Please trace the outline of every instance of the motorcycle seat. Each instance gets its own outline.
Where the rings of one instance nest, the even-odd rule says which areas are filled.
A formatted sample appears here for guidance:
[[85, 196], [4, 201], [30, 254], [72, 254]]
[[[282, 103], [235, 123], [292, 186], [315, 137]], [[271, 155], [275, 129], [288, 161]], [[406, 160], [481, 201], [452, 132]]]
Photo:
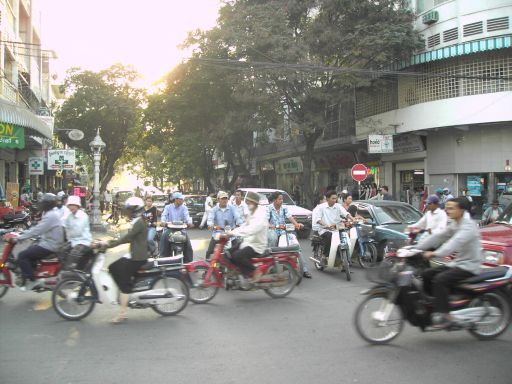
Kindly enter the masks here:
[[181, 265], [183, 257], [183, 256], [179, 255], [181, 256], [176, 256], [154, 259], [147, 262], [138, 269], [138, 271], [144, 272], [158, 267], [160, 266], [175, 265]]
[[504, 277], [508, 271], [508, 267], [496, 267], [494, 268], [486, 268], [484, 271], [477, 275], [464, 280], [459, 284], [473, 284], [483, 282], [487, 280], [498, 279]]
[[42, 264], [51, 264], [60, 262], [59, 258], [54, 254], [52, 254], [40, 259], [40, 260]]

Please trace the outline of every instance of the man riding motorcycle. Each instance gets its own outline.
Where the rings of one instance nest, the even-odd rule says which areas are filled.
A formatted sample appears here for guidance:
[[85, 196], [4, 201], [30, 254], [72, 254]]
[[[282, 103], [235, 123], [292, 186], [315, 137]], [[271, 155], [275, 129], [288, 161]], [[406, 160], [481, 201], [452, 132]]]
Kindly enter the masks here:
[[245, 222], [239, 227], [226, 234], [226, 236], [238, 236], [244, 238], [238, 249], [233, 252], [231, 257], [234, 264], [238, 266], [243, 274], [247, 276], [252, 274], [252, 281], [255, 282], [259, 281], [262, 275], [261, 271], [257, 270], [251, 262], [252, 258], [261, 256], [266, 250], [268, 242], [268, 221], [265, 207], [259, 206], [260, 196], [255, 192], [249, 191], [246, 196], [246, 201], [249, 210], [249, 214]]
[[[302, 229], [303, 224], [298, 223], [285, 206], [283, 208], [283, 196], [282, 192], [276, 191], [270, 196], [271, 203], [267, 209], [267, 218], [269, 222], [269, 229], [268, 238], [270, 247], [277, 247], [281, 235], [287, 236], [287, 231], [282, 227], [286, 225], [286, 220], [288, 220], [295, 226], [296, 230]], [[309, 278], [313, 278], [307, 267], [307, 263], [301, 251], [299, 252], [302, 264], [303, 270], [302, 272], [304, 277]]]
[[[437, 313], [434, 314], [438, 328], [443, 328], [449, 325], [452, 319], [449, 313], [449, 298], [450, 288], [454, 287], [461, 281], [480, 273], [482, 259], [479, 228], [476, 223], [463, 215], [470, 208], [470, 204], [465, 196], [448, 200], [445, 208], [448, 216], [451, 220], [444, 231], [430, 236], [420, 241], [414, 248], [425, 251], [424, 257], [428, 259], [441, 258], [447, 262], [443, 266], [426, 270], [423, 274], [425, 291], [435, 297], [434, 304]], [[436, 251], [428, 251], [433, 248]]]
[[226, 192], [220, 191], [217, 196], [218, 204], [209, 211], [207, 223], [208, 229], [213, 230], [213, 232], [206, 254], [206, 260], [209, 259], [214, 250], [216, 242], [214, 238], [215, 230], [223, 229], [227, 226], [234, 228], [242, 224], [243, 222], [238, 213], [237, 209], [232, 205], [227, 204], [229, 196]]
[[47, 193], [42, 196], [39, 202], [39, 206], [42, 212], [42, 219], [38, 224], [16, 238], [11, 238], [10, 241], [14, 243], [35, 237], [40, 237], [38, 244], [29, 247], [18, 254], [18, 263], [21, 269], [23, 277], [27, 280], [22, 290], [30, 290], [38, 286], [40, 282], [36, 281], [33, 274], [32, 263], [56, 252], [60, 250], [64, 243], [64, 230], [62, 221], [59, 213], [56, 208], [57, 198], [54, 194]]
[[324, 254], [329, 256], [332, 234], [331, 230], [336, 228], [336, 224], [340, 222], [342, 218], [350, 218], [350, 215], [344, 207], [337, 203], [337, 193], [334, 191], [330, 191], [326, 193], [327, 203], [321, 205], [320, 210], [317, 217], [318, 231], [322, 239], [324, 246]]
[[[189, 215], [188, 208], [183, 203], [184, 197], [181, 192], [176, 192], [171, 196], [174, 202], [166, 206], [161, 216], [161, 223], [163, 224], [178, 221], [185, 223], [190, 227], [193, 227], [192, 219]], [[168, 257], [170, 253], [168, 237], [171, 230], [167, 229], [163, 231], [160, 242], [160, 257]], [[193, 250], [188, 233], [186, 236], [186, 243], [184, 249], [184, 261], [188, 263], [193, 260]]]
[[91, 247], [92, 239], [92, 235], [90, 229], [89, 216], [81, 208], [81, 201], [79, 196], [70, 196], [67, 201], [67, 207], [70, 211], [70, 213], [64, 220], [64, 225], [66, 232], [66, 236], [68, 241], [72, 247], [69, 257], [69, 262], [77, 265], [72, 265], [78, 269], [84, 269], [88, 261], [87, 256], [93, 256]]

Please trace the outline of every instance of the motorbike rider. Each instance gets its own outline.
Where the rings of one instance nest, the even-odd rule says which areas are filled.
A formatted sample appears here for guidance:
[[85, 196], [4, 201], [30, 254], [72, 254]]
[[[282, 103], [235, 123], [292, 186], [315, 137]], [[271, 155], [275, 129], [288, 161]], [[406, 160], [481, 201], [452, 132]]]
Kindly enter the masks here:
[[325, 204], [326, 204], [326, 198], [324, 194], [321, 194], [318, 198], [316, 207], [313, 209], [312, 214], [312, 229], [317, 235], [320, 228], [318, 221], [320, 218], [321, 207]]
[[63, 223], [63, 226], [67, 217], [70, 213], [70, 209], [68, 208], [66, 203], [67, 201], [68, 196], [67, 195], [64, 191], [61, 191], [57, 193], [57, 200], [56, 207]]
[[131, 227], [129, 231], [119, 239], [110, 241], [101, 244], [109, 248], [115, 247], [122, 244], [130, 243], [130, 251], [109, 266], [109, 271], [121, 291], [120, 298], [120, 309], [118, 314], [112, 321], [112, 323], [120, 323], [127, 319], [126, 312], [128, 305], [129, 295], [132, 289], [132, 279], [138, 269], [145, 264], [148, 258], [147, 226], [145, 221], [142, 217], [144, 210], [144, 203], [142, 199], [138, 197], [131, 197], [126, 200], [125, 205], [126, 214], [131, 221]]
[[72, 264], [76, 264], [75, 268], [82, 270], [87, 264], [88, 260], [88, 256], [92, 256], [92, 251], [91, 247], [92, 237], [90, 230], [89, 216], [81, 209], [81, 201], [79, 196], [70, 196], [67, 200], [67, 206], [71, 213], [64, 219], [64, 225], [67, 239], [70, 243], [72, 247], [71, 251], [69, 255], [69, 260]]
[[153, 204], [153, 199], [150, 195], [145, 198], [145, 203], [143, 216], [147, 224], [148, 228], [148, 245], [150, 253], [153, 254], [156, 252], [156, 246], [155, 239], [157, 231], [156, 232], [157, 209]]
[[452, 319], [449, 313], [449, 298], [450, 288], [456, 286], [459, 282], [479, 273], [482, 260], [479, 228], [476, 223], [463, 215], [470, 208], [470, 204], [466, 197], [458, 197], [448, 201], [445, 208], [448, 216], [451, 220], [445, 230], [421, 240], [414, 248], [425, 251], [423, 256], [428, 259], [441, 258], [446, 262], [443, 266], [426, 270], [423, 274], [425, 291], [434, 296], [434, 305], [436, 312], [432, 317], [437, 320], [436, 327], [443, 328], [449, 325]]
[[264, 253], [267, 247], [268, 241], [268, 221], [265, 207], [259, 206], [260, 196], [257, 192], [248, 191], [245, 199], [249, 210], [249, 215], [244, 223], [239, 227], [226, 234], [227, 237], [232, 236], [242, 237], [243, 240], [238, 249], [233, 252], [231, 258], [234, 264], [237, 265], [245, 276], [252, 274], [252, 282], [258, 282], [262, 275], [262, 272], [254, 267], [251, 262], [251, 258], [257, 257]]
[[31, 228], [16, 238], [11, 238], [10, 242], [14, 243], [35, 237], [40, 236], [40, 241], [36, 244], [29, 247], [18, 254], [18, 263], [22, 272], [22, 275], [26, 280], [25, 286], [21, 289], [30, 290], [38, 286], [40, 282], [35, 280], [33, 273], [32, 264], [34, 261], [39, 260], [60, 250], [64, 243], [64, 230], [61, 218], [58, 211], [55, 209], [57, 202], [57, 198], [54, 194], [46, 193], [41, 198], [39, 202], [39, 206], [42, 212], [42, 219], [37, 225]]
[[234, 194], [234, 198], [232, 202], [230, 204], [234, 206], [237, 210], [239, 216], [242, 221], [245, 221], [245, 219], [249, 214], [248, 208], [246, 203], [243, 201], [242, 197], [243, 193], [241, 190], [237, 190]]
[[422, 218], [417, 222], [407, 227], [411, 230], [425, 230], [428, 234], [426, 236], [442, 232], [446, 229], [448, 218], [446, 212], [440, 208], [440, 201], [437, 195], [432, 195], [427, 198], [426, 202], [426, 206], [427, 210]]
[[[225, 191], [220, 191], [217, 196], [218, 203], [209, 211], [207, 223], [208, 229], [214, 231], [223, 229], [227, 226], [234, 228], [242, 224], [243, 220], [241, 219], [235, 206], [228, 204], [228, 195]], [[206, 260], [208, 260], [213, 252], [216, 244], [213, 232], [206, 254]]]
[[332, 190], [326, 193], [327, 203], [322, 205], [321, 205], [318, 217], [317, 224], [319, 224], [319, 233], [324, 244], [324, 254], [329, 256], [332, 234], [331, 230], [336, 229], [336, 224], [340, 222], [342, 218], [350, 218], [350, 215], [344, 207], [336, 202], [337, 200], [337, 196], [336, 191]]
[[[268, 243], [270, 247], [274, 247], [278, 246], [279, 238], [282, 235], [288, 235], [284, 228], [288, 219], [294, 226], [297, 231], [303, 228], [303, 224], [298, 223], [288, 210], [288, 209], [282, 205], [284, 200], [282, 192], [276, 191], [269, 198], [272, 202], [267, 208], [267, 219], [269, 222]], [[307, 266], [307, 262], [301, 252], [299, 252], [303, 268], [303, 276], [307, 278], [312, 278]]]
[[[188, 208], [183, 203], [184, 197], [181, 192], [174, 192], [172, 196], [174, 202], [166, 206], [161, 216], [161, 224], [171, 223], [176, 221], [180, 221], [188, 225], [189, 228], [193, 227], [192, 219], [189, 214]], [[165, 228], [161, 237], [160, 244], [160, 257], [168, 257], [170, 253], [168, 237], [170, 230]], [[193, 251], [189, 236], [186, 233], [186, 243], [184, 249], [184, 262], [190, 262], [193, 260]]]

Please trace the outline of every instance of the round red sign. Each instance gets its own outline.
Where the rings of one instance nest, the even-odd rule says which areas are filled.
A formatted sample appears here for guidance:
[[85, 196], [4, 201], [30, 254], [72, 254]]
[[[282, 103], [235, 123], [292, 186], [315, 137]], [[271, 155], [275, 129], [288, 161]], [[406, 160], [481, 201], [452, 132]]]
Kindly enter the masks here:
[[368, 174], [368, 170], [367, 167], [363, 164], [357, 164], [352, 167], [351, 173], [352, 177], [355, 181], [361, 182], [363, 181], [367, 178]]

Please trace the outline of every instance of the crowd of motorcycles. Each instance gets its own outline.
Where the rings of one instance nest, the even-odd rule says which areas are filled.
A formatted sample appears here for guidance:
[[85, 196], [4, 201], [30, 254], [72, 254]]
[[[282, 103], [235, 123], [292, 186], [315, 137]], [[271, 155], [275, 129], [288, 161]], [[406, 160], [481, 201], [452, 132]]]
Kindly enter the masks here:
[[[238, 239], [225, 236], [230, 230], [229, 226], [215, 231], [216, 246], [210, 259], [183, 263], [183, 252], [186, 241], [186, 223], [176, 222], [164, 224], [169, 229], [170, 257], [160, 258], [155, 251], [134, 277], [129, 303], [130, 308], [144, 309], [149, 308], [164, 316], [176, 315], [185, 309], [189, 301], [199, 304], [207, 303], [214, 299], [220, 289], [248, 291], [262, 290], [272, 298], [283, 298], [290, 294], [302, 280], [301, 249], [291, 224], [281, 228], [285, 233], [279, 239], [279, 247], [269, 248], [261, 257], [252, 259], [253, 264], [263, 272], [263, 278], [254, 283], [243, 276], [231, 259], [228, 251]], [[422, 252], [414, 248], [419, 231], [410, 231], [409, 245], [395, 252], [389, 252], [380, 260], [372, 235], [373, 224], [341, 221], [332, 231], [329, 253], [325, 254], [320, 237], [313, 235], [311, 260], [317, 270], [333, 269], [343, 272], [347, 280], [351, 280], [352, 267], [357, 263], [366, 273], [373, 286], [362, 293], [365, 297], [355, 311], [354, 322], [358, 334], [370, 344], [387, 344], [400, 334], [406, 321], [424, 331], [439, 331], [435, 327], [433, 299], [423, 288], [421, 273], [432, 266], [423, 259]], [[42, 282], [35, 290], [39, 292], [51, 291], [53, 308], [59, 316], [67, 320], [79, 320], [88, 316], [98, 303], [118, 304], [119, 289], [105, 268], [106, 250], [98, 243], [86, 263], [77, 269], [75, 260], [69, 260], [66, 251], [41, 260], [34, 265], [35, 277]], [[447, 331], [465, 330], [480, 339], [493, 339], [505, 332], [511, 320], [512, 290], [512, 267], [487, 265], [483, 272], [460, 283], [450, 296], [451, 314], [454, 320]], [[25, 283], [13, 252], [16, 244], [9, 242], [10, 238], [19, 236], [19, 226], [0, 230], [6, 242], [0, 261], [0, 299], [10, 289]], [[158, 237], [164, 232], [159, 228]]]

